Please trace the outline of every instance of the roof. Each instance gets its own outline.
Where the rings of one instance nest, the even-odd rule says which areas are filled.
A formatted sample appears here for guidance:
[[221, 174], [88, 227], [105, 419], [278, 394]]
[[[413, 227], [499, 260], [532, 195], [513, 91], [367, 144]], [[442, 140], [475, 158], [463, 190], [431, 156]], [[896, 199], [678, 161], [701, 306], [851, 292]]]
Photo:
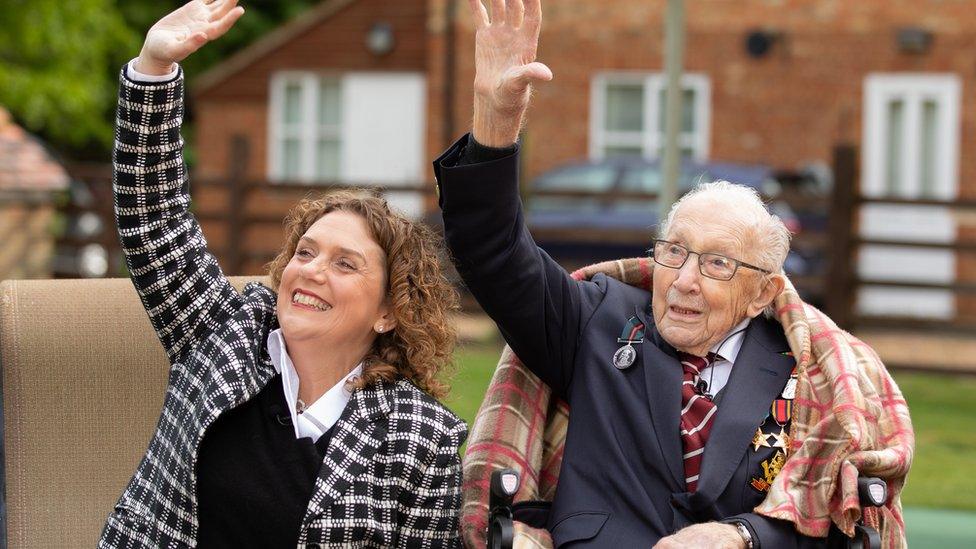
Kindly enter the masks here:
[[40, 140], [15, 123], [6, 109], [0, 107], [0, 190], [54, 191], [68, 188], [69, 177], [65, 169], [48, 151]]
[[193, 88], [195, 93], [203, 93], [223, 82], [235, 74], [244, 70], [258, 60], [271, 53], [298, 36], [316, 26], [356, 0], [324, 0], [319, 4], [302, 13], [287, 23], [272, 31], [251, 45], [238, 52], [196, 78]]

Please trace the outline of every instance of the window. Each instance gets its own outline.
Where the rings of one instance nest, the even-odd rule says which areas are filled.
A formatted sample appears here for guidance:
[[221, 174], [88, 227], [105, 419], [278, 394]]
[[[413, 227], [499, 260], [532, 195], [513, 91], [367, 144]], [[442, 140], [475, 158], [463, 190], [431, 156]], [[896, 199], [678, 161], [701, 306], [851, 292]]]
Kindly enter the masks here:
[[342, 145], [341, 136], [342, 112], [342, 91], [341, 82], [338, 78], [318, 75], [314, 73], [281, 73], [273, 78], [271, 90], [270, 176], [273, 180], [286, 181], [334, 181], [340, 178]]
[[[662, 155], [665, 138], [665, 96], [666, 78], [664, 74], [607, 73], [595, 76], [591, 88], [591, 105], [590, 156], [597, 159], [611, 156], [630, 155], [658, 158]], [[707, 76], [699, 74], [687, 74], [682, 78], [683, 98], [679, 143], [683, 156], [704, 161], [708, 155], [710, 116], [710, 84]]]
[[958, 184], [959, 120], [960, 83], [958, 77], [950, 75], [912, 74], [872, 74], [865, 79], [864, 180], [864, 191], [871, 196], [891, 196], [911, 198], [955, 198]]

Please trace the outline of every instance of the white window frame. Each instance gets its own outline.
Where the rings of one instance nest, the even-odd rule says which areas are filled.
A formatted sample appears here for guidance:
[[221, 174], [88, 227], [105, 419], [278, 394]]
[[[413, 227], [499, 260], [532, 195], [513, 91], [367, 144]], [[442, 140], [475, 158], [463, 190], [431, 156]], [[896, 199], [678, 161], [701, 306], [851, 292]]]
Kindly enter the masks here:
[[[660, 73], [615, 71], [596, 73], [591, 80], [590, 124], [589, 156], [593, 159], [603, 159], [606, 146], [625, 146], [640, 147], [645, 158], [656, 158], [665, 138], [665, 128], [659, 127], [660, 109], [664, 108], [657, 100], [667, 83], [666, 74]], [[643, 84], [644, 96], [642, 130], [638, 136], [633, 132], [613, 132], [605, 129], [606, 91], [608, 84]], [[709, 153], [711, 116], [711, 89], [709, 76], [701, 73], [689, 73], [682, 76], [682, 89], [689, 88], [695, 91], [694, 119], [695, 127], [690, 134], [682, 133], [679, 137], [679, 146], [692, 149], [692, 159], [699, 161], [707, 160]]]
[[[921, 136], [922, 115], [920, 106], [925, 101], [935, 101], [940, 105], [939, 114], [941, 118], [936, 136], [935, 153], [935, 174], [931, 198], [950, 200], [956, 198], [958, 191], [958, 170], [961, 126], [960, 113], [961, 81], [957, 75], [932, 73], [876, 73], [866, 76], [864, 86], [864, 108], [862, 172], [863, 176], [862, 191], [868, 196], [891, 196], [886, 180], [888, 125], [887, 105], [893, 100], [903, 100], [905, 105], [905, 136]], [[906, 138], [902, 144], [903, 150], [899, 160], [903, 183], [895, 196], [909, 198], [921, 198], [923, 193], [919, 172], [918, 141]]]
[[[326, 136], [334, 138], [339, 141], [340, 150], [339, 159], [340, 164], [336, 179], [342, 179], [342, 109], [340, 104], [340, 119], [337, 127], [332, 128], [319, 126], [319, 116], [309, 116], [308, 113], [317, 113], [322, 81], [332, 79], [339, 85], [340, 93], [342, 89], [342, 80], [339, 75], [321, 72], [303, 71], [280, 71], [273, 74], [270, 82], [268, 132], [268, 179], [273, 182], [285, 182], [283, 160], [280, 151], [281, 142], [287, 138], [298, 138], [300, 145], [300, 164], [296, 181], [309, 184], [321, 181], [317, 173], [316, 159], [318, 154], [317, 147], [319, 139]], [[301, 87], [301, 112], [303, 116], [298, 129], [286, 129], [284, 123], [284, 105], [287, 86], [296, 83]]]

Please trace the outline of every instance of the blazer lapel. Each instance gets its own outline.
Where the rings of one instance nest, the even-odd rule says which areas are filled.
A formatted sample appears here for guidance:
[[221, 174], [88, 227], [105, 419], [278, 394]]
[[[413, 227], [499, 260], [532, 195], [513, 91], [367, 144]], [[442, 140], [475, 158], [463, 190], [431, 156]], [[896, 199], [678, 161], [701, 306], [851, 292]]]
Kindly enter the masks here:
[[638, 311], [638, 315], [645, 324], [645, 338], [641, 348], [641, 353], [648, 404], [657, 440], [676, 485], [675, 492], [683, 492], [685, 486], [682, 459], [683, 455], [679, 430], [680, 423], [682, 370], [672, 347], [663, 340], [653, 323], [649, 321], [643, 311]]
[[724, 490], [742, 459], [756, 429], [766, 417], [772, 402], [783, 389], [795, 363], [793, 358], [782, 353], [789, 350], [782, 328], [776, 322], [760, 317], [751, 321], [739, 353], [735, 361], [729, 381], [724, 389], [709, 439], [706, 443], [698, 489], [692, 497], [693, 505], [697, 507], [714, 503]]
[[328, 513], [330, 508], [365, 470], [386, 438], [388, 430], [388, 418], [391, 408], [393, 384], [380, 383], [354, 392], [348, 404], [337, 422], [315, 485], [315, 490], [310, 500], [303, 520], [302, 531], [306, 531], [313, 520]]

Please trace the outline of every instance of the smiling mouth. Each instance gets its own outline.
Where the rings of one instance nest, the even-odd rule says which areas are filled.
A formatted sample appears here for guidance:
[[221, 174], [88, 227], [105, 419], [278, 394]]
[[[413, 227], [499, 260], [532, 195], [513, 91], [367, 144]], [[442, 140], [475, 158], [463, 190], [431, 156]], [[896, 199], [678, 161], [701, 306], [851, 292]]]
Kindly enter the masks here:
[[674, 305], [670, 305], [669, 308], [670, 311], [683, 316], [691, 316], [700, 315], [702, 311], [681, 307]]
[[298, 305], [308, 308], [310, 308], [321, 311], [328, 311], [333, 307], [324, 301], [312, 295], [296, 290], [293, 294], [292, 299], [292, 303]]

